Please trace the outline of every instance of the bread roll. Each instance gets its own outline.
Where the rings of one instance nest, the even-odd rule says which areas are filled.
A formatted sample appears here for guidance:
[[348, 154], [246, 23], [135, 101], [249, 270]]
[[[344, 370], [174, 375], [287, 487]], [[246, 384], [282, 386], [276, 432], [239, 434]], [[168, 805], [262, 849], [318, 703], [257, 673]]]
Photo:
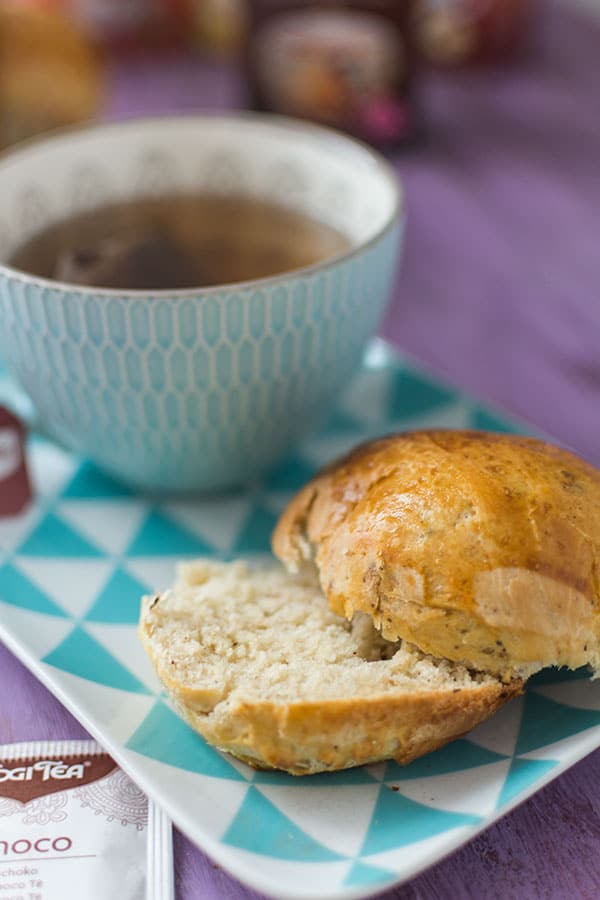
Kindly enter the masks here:
[[381, 638], [368, 616], [357, 614], [351, 623], [330, 611], [313, 575], [289, 576], [280, 566], [253, 570], [242, 563], [221, 564], [204, 561], [181, 567], [176, 586], [158, 597], [144, 599], [140, 623], [140, 636], [162, 682], [185, 720], [211, 743], [256, 767], [282, 769], [296, 775], [335, 770], [392, 758], [403, 764], [467, 732], [521, 690], [519, 681], [508, 684], [484, 673], [473, 673], [459, 665], [429, 657], [404, 642], [391, 643]]
[[332, 611], [351, 619], [357, 611], [368, 614], [387, 641], [408, 640], [425, 652], [510, 679], [551, 665], [575, 668], [588, 664], [597, 673], [600, 669], [600, 472], [574, 455], [536, 439], [466, 431], [424, 431], [389, 436], [360, 447], [322, 472], [291, 501], [274, 532], [274, 551], [292, 572], [314, 566]]

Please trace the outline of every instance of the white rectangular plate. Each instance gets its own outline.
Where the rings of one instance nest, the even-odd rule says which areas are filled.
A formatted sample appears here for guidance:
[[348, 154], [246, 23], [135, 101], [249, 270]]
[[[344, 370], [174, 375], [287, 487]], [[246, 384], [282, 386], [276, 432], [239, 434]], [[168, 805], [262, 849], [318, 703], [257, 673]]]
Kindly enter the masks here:
[[404, 768], [392, 763], [305, 778], [255, 771], [211, 749], [174, 714], [163, 695], [135, 633], [140, 595], [168, 586], [177, 560], [207, 554], [225, 558], [268, 554], [270, 533], [284, 504], [314, 470], [361, 440], [399, 429], [435, 426], [515, 430], [504, 419], [416, 370], [378, 341], [369, 350], [362, 370], [321, 432], [310, 438], [255, 491], [206, 501], [153, 503], [126, 490], [84, 462], [37, 438], [30, 442], [30, 456], [37, 493], [34, 505], [21, 517], [0, 522], [0, 634], [5, 642], [105, 747], [140, 786], [161, 805], [184, 832], [236, 878], [277, 899], [363, 898], [411, 877], [469, 839], [600, 744], [600, 681], [590, 682], [585, 672], [569, 673], [550, 671], [532, 680], [527, 692], [467, 737]]

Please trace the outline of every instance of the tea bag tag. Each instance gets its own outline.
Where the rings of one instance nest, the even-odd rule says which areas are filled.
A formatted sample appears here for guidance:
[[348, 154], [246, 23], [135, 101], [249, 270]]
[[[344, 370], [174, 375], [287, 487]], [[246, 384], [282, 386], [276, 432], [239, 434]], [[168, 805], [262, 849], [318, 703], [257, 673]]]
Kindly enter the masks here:
[[0, 518], [15, 516], [22, 512], [31, 499], [32, 493], [25, 452], [25, 429], [22, 423], [13, 413], [4, 406], [0, 406]]

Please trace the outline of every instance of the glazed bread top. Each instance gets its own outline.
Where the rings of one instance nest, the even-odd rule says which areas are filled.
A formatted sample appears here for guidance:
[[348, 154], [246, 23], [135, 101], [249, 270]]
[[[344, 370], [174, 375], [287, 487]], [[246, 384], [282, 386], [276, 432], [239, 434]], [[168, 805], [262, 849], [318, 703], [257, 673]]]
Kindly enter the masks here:
[[351, 619], [355, 611], [367, 612], [387, 640], [407, 639], [428, 653], [508, 677], [525, 676], [546, 665], [600, 668], [599, 558], [600, 554], [600, 472], [577, 456], [536, 439], [470, 431], [423, 431], [393, 435], [362, 446], [322, 471], [296, 495], [282, 515], [273, 537], [273, 550], [291, 571], [316, 564], [321, 585], [332, 610]]

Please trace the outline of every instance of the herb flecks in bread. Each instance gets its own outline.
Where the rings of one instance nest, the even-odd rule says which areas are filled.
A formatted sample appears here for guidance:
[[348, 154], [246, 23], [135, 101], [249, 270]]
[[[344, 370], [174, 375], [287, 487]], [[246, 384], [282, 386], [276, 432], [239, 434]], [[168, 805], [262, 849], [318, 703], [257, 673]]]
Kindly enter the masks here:
[[160, 678], [184, 718], [211, 743], [258, 767], [279, 768], [297, 775], [332, 770], [394, 758], [403, 764], [471, 730], [520, 690], [520, 682], [506, 684], [493, 676], [472, 672], [447, 660], [434, 659], [404, 642], [389, 643], [375, 630], [369, 617], [359, 613], [350, 622], [331, 611], [312, 575], [291, 576], [278, 567], [251, 569], [242, 563], [224, 564], [202, 561], [181, 567], [178, 582], [157, 600], [145, 598], [139, 632]]
[[274, 551], [291, 571], [314, 566], [332, 611], [351, 619], [357, 611], [368, 614], [387, 640], [409, 640], [427, 652], [508, 678], [527, 675], [547, 665], [600, 668], [600, 472], [573, 454], [533, 438], [449, 430], [398, 434], [364, 445], [325, 469], [294, 498], [279, 521], [274, 537]]

